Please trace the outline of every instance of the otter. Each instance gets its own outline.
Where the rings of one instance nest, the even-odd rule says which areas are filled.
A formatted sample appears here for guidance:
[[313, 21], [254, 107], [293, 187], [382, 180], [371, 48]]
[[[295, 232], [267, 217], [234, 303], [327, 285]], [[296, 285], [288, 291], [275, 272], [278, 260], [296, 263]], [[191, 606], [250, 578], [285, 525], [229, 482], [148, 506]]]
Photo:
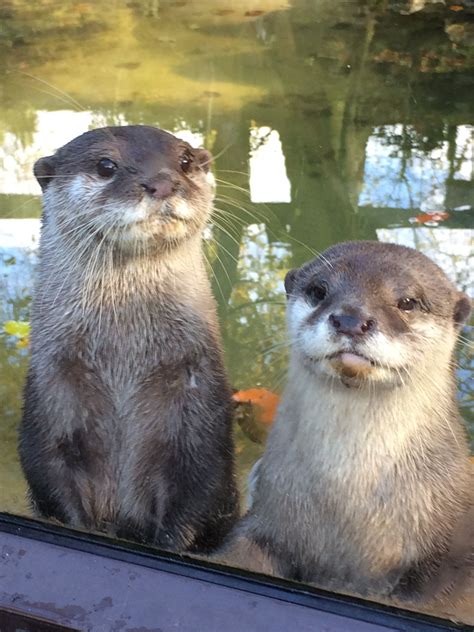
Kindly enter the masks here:
[[210, 173], [211, 154], [205, 149], [196, 149], [169, 133], [149, 126], [122, 126], [91, 130], [72, 140], [53, 155], [37, 160], [33, 170], [43, 192], [43, 211], [37, 276], [32, 308], [31, 359], [24, 395], [24, 410], [19, 432], [19, 453], [35, 514], [75, 527], [95, 530], [173, 550], [209, 551], [220, 543], [238, 517], [238, 496], [235, 482], [231, 392], [224, 367], [214, 299], [211, 293], [202, 247], [202, 233], [212, 211], [213, 189]]
[[469, 298], [457, 290], [441, 269], [423, 254], [405, 246], [367, 241], [339, 243], [286, 276], [287, 314], [291, 352], [287, 385], [265, 451], [251, 475], [252, 505], [217, 556], [221, 561], [343, 592], [404, 602], [432, 599], [466, 585], [472, 565], [472, 473], [466, 433], [459, 416], [456, 402], [453, 352], [459, 331], [471, 311]]

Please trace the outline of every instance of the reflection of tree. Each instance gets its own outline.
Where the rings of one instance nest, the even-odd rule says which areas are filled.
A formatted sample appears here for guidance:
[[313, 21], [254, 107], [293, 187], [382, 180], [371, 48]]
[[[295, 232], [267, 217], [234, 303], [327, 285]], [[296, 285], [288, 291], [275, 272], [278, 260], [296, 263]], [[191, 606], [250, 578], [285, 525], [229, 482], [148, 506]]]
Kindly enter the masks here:
[[22, 0], [9, 0], [6, 7], [2, 9], [2, 32], [0, 38], [0, 46], [19, 49], [23, 46], [37, 42], [40, 37], [44, 45], [34, 53], [38, 54], [50, 53], [54, 50], [52, 46], [54, 41], [58, 41], [58, 34], [62, 40], [60, 46], [64, 45], [64, 35], [83, 35], [89, 31], [103, 28], [110, 23], [110, 12], [105, 11], [101, 3], [53, 2], [49, 0], [37, 0], [33, 3], [26, 3]]
[[226, 328], [226, 339], [228, 348], [233, 358], [232, 376], [235, 384], [242, 388], [250, 387], [258, 384], [268, 387], [277, 387], [285, 368], [286, 359], [285, 346], [285, 302], [283, 286], [283, 278], [289, 266], [290, 252], [286, 244], [270, 242], [263, 225], [254, 224], [245, 231], [241, 246], [239, 262], [239, 279], [233, 289], [228, 308], [228, 324]]

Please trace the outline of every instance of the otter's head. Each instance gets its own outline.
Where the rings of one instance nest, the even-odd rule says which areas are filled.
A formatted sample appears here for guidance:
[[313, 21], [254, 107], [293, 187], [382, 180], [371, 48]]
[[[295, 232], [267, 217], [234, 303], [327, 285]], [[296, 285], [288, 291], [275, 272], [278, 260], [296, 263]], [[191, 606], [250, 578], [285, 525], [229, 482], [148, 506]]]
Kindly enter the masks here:
[[92, 130], [76, 138], [61, 148], [53, 155], [39, 159], [34, 166], [34, 173], [42, 188], [45, 201], [45, 223], [53, 222], [55, 229], [71, 240], [77, 235], [84, 244], [87, 239], [111, 243], [118, 249], [137, 253], [172, 247], [181, 243], [202, 230], [209, 216], [213, 194], [213, 190], [208, 174], [211, 161], [211, 154], [206, 149], [194, 149], [187, 143], [164, 131], [149, 126], [123, 126]]
[[285, 284], [288, 300], [287, 310], [290, 340], [299, 364], [316, 377], [332, 378], [346, 386], [369, 387], [378, 384], [390, 387], [404, 384], [416, 375], [429, 379], [431, 374], [450, 366], [453, 349], [459, 329], [470, 313], [470, 299], [456, 289], [440, 268], [424, 255], [410, 248], [384, 243], [361, 241], [341, 243], [328, 249], [318, 258], [287, 274]]

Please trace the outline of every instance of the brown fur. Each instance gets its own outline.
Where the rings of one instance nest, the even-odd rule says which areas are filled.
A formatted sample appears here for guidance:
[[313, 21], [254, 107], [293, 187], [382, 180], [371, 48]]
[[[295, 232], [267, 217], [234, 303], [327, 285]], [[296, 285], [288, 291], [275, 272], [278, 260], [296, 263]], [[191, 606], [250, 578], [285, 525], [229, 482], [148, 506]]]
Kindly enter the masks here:
[[[95, 529], [173, 549], [210, 549], [217, 545], [234, 522], [239, 509], [234, 477], [231, 400], [223, 363], [215, 308], [201, 249], [202, 232], [212, 208], [212, 189], [207, 177], [211, 156], [154, 127], [133, 126], [99, 129], [84, 134], [34, 166], [45, 195], [40, 251], [40, 260], [32, 313], [31, 362], [25, 393], [24, 415], [20, 430], [20, 455], [35, 510], [42, 516], [55, 518], [74, 526]], [[99, 162], [105, 158], [117, 165], [111, 176], [100, 176]]]
[[[373, 242], [349, 242], [336, 245], [300, 269], [289, 273], [286, 280], [291, 353], [288, 382], [265, 452], [255, 474], [253, 504], [220, 554], [257, 571], [260, 559], [268, 569], [269, 560], [275, 574], [337, 590], [420, 606], [457, 600], [472, 578], [473, 533], [468, 527], [472, 498], [473, 480], [465, 431], [458, 417], [452, 356], [459, 328], [469, 314], [470, 304], [431, 260], [410, 248]], [[414, 308], [402, 309], [406, 298], [415, 299]], [[259, 557], [254, 554], [255, 546], [261, 549]], [[361, 360], [351, 363], [354, 353]]]

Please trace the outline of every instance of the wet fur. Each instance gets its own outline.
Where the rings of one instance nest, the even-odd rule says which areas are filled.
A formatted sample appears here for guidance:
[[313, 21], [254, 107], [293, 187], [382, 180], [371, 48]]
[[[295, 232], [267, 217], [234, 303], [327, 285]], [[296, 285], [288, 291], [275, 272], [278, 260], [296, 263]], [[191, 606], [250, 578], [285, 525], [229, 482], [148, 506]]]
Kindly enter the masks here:
[[[466, 435], [457, 411], [452, 355], [459, 328], [469, 313], [469, 300], [455, 289], [440, 269], [420, 253], [398, 246], [368, 242], [349, 242], [332, 247], [318, 259], [287, 275], [288, 321], [292, 351], [287, 386], [263, 456], [252, 481], [252, 506], [219, 555], [241, 566], [315, 584], [338, 591], [426, 604], [452, 592], [461, 594], [473, 576], [473, 533], [468, 524], [472, 511], [472, 467], [469, 460]], [[371, 357], [384, 358], [371, 377], [358, 380], [338, 376], [324, 355], [347, 343], [329, 335], [326, 320], [330, 312], [339, 308], [375, 318], [376, 330], [359, 345]], [[396, 308], [397, 298], [416, 294], [429, 302], [429, 311], [405, 315]], [[316, 278], [329, 280], [329, 298], [314, 306], [306, 298], [305, 289]]]
[[[197, 167], [187, 178], [177, 172], [172, 154], [183, 149], [183, 143], [156, 128], [134, 127], [97, 129], [72, 142], [36, 170], [45, 192], [39, 266], [32, 313], [31, 362], [24, 397], [24, 413], [20, 431], [20, 457], [36, 513], [76, 527], [94, 529], [176, 550], [209, 550], [218, 545], [236, 519], [238, 508], [234, 469], [230, 390], [224, 370], [216, 314], [201, 250], [201, 232], [211, 210], [212, 191], [205, 178], [206, 168]], [[136, 188], [147, 174], [139, 171], [151, 166], [159, 173], [166, 169], [177, 182], [177, 194], [189, 204], [186, 223], [175, 222], [153, 233], [164, 212], [153, 209], [150, 227], [134, 228], [138, 195]], [[115, 150], [115, 159], [139, 169], [124, 182], [97, 183], [93, 170], [98, 158]], [[139, 235], [127, 233], [127, 221]], [[156, 202], [143, 197], [142, 207]], [[115, 232], [106, 233], [115, 221]], [[144, 156], [137, 150], [146, 147]]]

